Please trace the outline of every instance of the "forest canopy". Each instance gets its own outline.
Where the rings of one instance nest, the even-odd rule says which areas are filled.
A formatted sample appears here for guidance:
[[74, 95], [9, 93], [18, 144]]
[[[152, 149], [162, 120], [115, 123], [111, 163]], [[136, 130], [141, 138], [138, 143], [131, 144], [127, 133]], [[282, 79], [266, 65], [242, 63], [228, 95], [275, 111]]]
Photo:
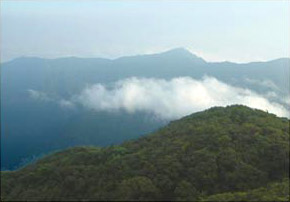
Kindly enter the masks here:
[[187, 201], [251, 201], [255, 200], [270, 201], [289, 201], [289, 120], [285, 118], [279, 118], [274, 115], [258, 110], [239, 105], [224, 107], [215, 107], [205, 111], [196, 113], [175, 121], [151, 134], [116, 146], [102, 147], [76, 147], [49, 155], [32, 164], [15, 171], [9, 171], [1, 172], [1, 197], [4, 201], [17, 200], [40, 201], [79, 200], [147, 200], [156, 201], [160, 200]]

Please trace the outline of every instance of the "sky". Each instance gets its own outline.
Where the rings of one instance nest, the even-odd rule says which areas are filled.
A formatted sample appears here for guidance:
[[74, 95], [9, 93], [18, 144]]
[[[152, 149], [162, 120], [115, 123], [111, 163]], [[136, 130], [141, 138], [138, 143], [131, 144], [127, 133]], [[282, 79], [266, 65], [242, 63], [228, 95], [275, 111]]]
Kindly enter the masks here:
[[34, 56], [47, 58], [68, 57], [66, 56], [117, 58], [123, 56], [156, 53], [179, 47], [183, 47], [208, 61], [225, 61], [238, 62], [265, 61], [283, 57], [289, 57], [289, 37], [290, 1], [181, 1], [166, 0], [128, 1], [124, 0], [88, 1], [15, 1], [1, 0], [1, 63], [15, 58], [25, 56]]

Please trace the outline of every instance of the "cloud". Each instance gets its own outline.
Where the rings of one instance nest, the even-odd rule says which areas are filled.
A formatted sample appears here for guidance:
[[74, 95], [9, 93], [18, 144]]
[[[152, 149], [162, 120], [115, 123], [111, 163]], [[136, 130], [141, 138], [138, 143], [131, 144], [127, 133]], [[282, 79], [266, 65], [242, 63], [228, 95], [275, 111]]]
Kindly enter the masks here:
[[68, 100], [62, 99], [58, 101], [59, 105], [64, 108], [72, 109], [75, 108], [75, 104], [72, 102]]
[[248, 89], [231, 86], [212, 77], [204, 77], [200, 80], [196, 80], [189, 77], [180, 77], [169, 80], [150, 78], [137, 78], [134, 77], [122, 80], [115, 83], [111, 86], [107, 86], [102, 84], [97, 84], [86, 87], [81, 93], [73, 98], [72, 102], [80, 104], [90, 109], [98, 111], [115, 111], [124, 110], [129, 113], [141, 111], [150, 113], [161, 119], [170, 120], [176, 119], [189, 114], [215, 106], [225, 106], [235, 104], [240, 104], [270, 112], [283, 117], [289, 117], [289, 113], [285, 107], [277, 102], [269, 101], [266, 97]]
[[32, 99], [44, 102], [56, 103], [63, 108], [66, 108], [71, 109], [75, 108], [75, 105], [72, 101], [64, 99], [59, 98], [55, 96], [48, 95], [47, 93], [31, 89], [26, 90], [28, 91], [29, 95]]
[[258, 80], [246, 78], [245, 81], [251, 84], [252, 84], [264, 87], [269, 88], [273, 90], [279, 90], [278, 86], [273, 82], [270, 80]]
[[46, 93], [39, 91], [31, 89], [26, 90], [28, 91], [30, 97], [36, 100], [44, 101], [46, 102], [53, 101], [53, 99], [49, 97]]
[[282, 102], [289, 106], [290, 109], [290, 95], [289, 95], [287, 96], [283, 98], [282, 97]]

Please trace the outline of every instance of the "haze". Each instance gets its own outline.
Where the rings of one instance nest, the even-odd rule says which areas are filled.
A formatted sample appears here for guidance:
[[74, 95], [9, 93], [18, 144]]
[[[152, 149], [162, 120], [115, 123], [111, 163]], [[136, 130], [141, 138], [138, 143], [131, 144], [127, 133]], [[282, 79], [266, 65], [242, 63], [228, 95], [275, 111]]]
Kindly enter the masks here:
[[191, 1], [83, 1], [1, 1], [1, 63], [14, 58], [24, 56], [33, 56], [51, 58], [71, 56], [84, 57], [97, 57], [114, 58], [129, 55], [153, 53], [162, 51], [177, 47], [183, 47], [209, 61], [226, 61], [238, 62], [263, 61], [283, 57], [289, 57], [289, 1]]

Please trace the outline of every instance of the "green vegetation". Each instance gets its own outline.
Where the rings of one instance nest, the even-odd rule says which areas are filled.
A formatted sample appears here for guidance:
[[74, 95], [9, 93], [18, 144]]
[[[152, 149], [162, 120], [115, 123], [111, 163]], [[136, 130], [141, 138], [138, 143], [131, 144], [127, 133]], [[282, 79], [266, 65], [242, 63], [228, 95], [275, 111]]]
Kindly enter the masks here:
[[226, 193], [213, 195], [206, 198], [202, 199], [202, 201], [288, 201], [290, 200], [289, 195], [289, 179], [285, 179], [281, 182], [277, 183], [273, 183], [266, 187], [264, 187], [252, 190], [246, 192], [242, 192]]
[[217, 107], [185, 117], [177, 121], [172, 122], [167, 126], [154, 133], [133, 141], [126, 142], [118, 146], [112, 146], [104, 148], [90, 147], [77, 147], [50, 155], [17, 171], [7, 171], [1, 173], [1, 195], [4, 201], [17, 200], [37, 201], [42, 200], [151, 200], [212, 201], [240, 201], [263, 200], [289, 201], [289, 120], [285, 118], [278, 118], [274, 115], [242, 106], [231, 106], [225, 108]]

